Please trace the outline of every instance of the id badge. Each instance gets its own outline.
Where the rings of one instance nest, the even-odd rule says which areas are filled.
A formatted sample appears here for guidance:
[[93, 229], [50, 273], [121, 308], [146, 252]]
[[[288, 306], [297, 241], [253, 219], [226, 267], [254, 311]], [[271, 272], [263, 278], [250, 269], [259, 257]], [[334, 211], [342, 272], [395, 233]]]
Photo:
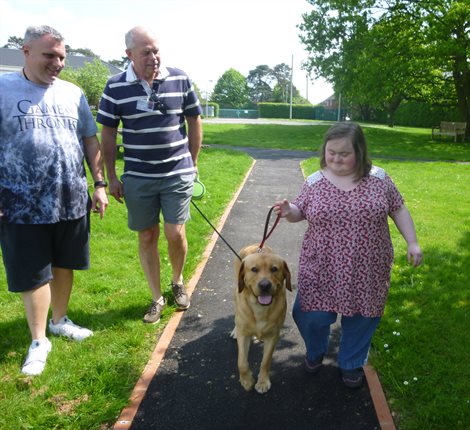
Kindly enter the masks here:
[[146, 112], [150, 112], [155, 110], [155, 103], [152, 101], [146, 99], [142, 99], [137, 101], [137, 110], [138, 110]]

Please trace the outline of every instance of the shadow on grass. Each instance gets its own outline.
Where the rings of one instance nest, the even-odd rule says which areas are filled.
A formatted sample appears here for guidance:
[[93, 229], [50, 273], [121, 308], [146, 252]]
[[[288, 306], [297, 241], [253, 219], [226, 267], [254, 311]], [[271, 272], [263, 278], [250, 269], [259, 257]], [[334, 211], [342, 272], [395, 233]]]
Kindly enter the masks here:
[[[110, 309], [100, 313], [90, 313], [83, 310], [74, 308], [69, 315], [73, 321], [94, 331], [95, 336], [99, 337], [101, 331], [112, 328], [114, 329], [118, 326], [124, 328], [129, 324], [141, 323], [141, 318], [145, 310], [143, 306], [131, 305], [117, 309]], [[0, 342], [0, 363], [7, 361], [9, 355], [18, 353], [25, 354], [31, 341], [30, 334], [25, 315], [6, 322], [0, 322], [0, 332], [2, 335]], [[48, 332], [46, 328], [46, 336], [53, 337]]]
[[422, 319], [435, 319], [439, 314], [447, 315], [446, 321], [455, 322], [454, 314], [450, 311], [461, 312], [468, 312], [470, 308], [470, 268], [469, 264], [470, 258], [470, 231], [465, 231], [454, 252], [443, 252], [439, 247], [428, 247], [424, 249], [424, 267], [416, 269], [407, 264], [404, 257], [400, 259], [399, 264], [400, 268], [393, 282], [391, 293], [394, 305], [398, 304], [407, 316]]

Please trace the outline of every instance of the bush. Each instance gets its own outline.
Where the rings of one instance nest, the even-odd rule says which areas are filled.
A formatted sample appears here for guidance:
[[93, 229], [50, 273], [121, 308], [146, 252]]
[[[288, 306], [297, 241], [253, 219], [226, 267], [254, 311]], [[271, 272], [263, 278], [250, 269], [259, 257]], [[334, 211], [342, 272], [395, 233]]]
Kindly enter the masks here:
[[[464, 122], [457, 108], [453, 107], [434, 106], [420, 102], [408, 101], [401, 104], [395, 113], [394, 124], [400, 126], [423, 127], [432, 128], [430, 127], [439, 125], [441, 121], [460, 122]], [[383, 112], [378, 112], [374, 122], [383, 123], [387, 123], [387, 113]]]
[[66, 68], [60, 74], [61, 79], [71, 82], [80, 87], [84, 93], [90, 106], [97, 106], [98, 104], [104, 88], [109, 77], [109, 70], [99, 59], [95, 59], [92, 63], [85, 63], [84, 67], [77, 69]]

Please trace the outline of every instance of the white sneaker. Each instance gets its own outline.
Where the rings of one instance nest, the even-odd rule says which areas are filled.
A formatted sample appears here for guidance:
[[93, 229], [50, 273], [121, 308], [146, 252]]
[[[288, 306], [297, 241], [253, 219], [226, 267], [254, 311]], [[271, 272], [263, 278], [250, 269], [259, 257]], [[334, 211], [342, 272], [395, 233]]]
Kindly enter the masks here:
[[44, 369], [46, 362], [48, 354], [51, 350], [52, 346], [49, 340], [46, 338], [40, 341], [33, 340], [29, 348], [27, 356], [22, 368], [22, 373], [33, 376], [41, 374]]
[[80, 341], [88, 337], [93, 336], [93, 332], [90, 330], [74, 324], [66, 315], [59, 320], [58, 324], [54, 324], [52, 319], [50, 319], [49, 324], [49, 329], [51, 333], [57, 336], [64, 336], [74, 340]]

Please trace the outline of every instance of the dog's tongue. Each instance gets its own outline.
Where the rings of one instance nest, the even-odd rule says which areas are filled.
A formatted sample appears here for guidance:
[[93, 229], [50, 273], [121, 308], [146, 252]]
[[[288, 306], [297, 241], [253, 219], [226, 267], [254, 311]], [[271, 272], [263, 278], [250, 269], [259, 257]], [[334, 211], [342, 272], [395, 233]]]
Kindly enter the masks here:
[[272, 300], [272, 296], [268, 295], [261, 295], [259, 296], [258, 297], [258, 302], [262, 305], [267, 305], [271, 304]]

